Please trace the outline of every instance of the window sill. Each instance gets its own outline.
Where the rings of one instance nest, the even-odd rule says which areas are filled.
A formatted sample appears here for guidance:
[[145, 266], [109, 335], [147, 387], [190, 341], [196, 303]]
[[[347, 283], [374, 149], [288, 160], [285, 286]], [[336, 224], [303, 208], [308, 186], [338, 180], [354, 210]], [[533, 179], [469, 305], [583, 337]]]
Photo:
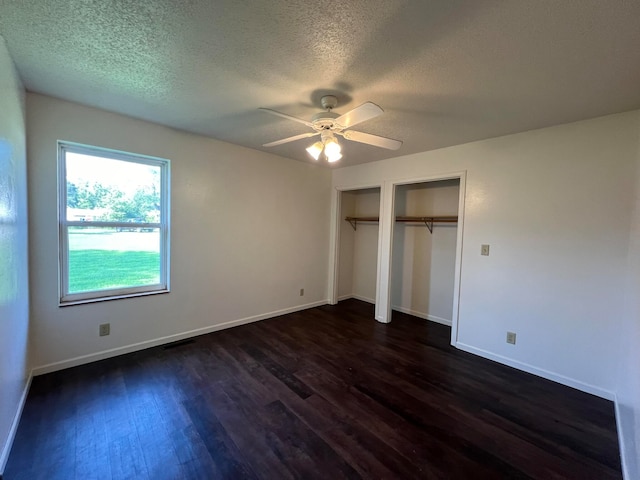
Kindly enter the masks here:
[[143, 292], [139, 292], [109, 296], [97, 297], [83, 299], [71, 300], [65, 301], [61, 300], [58, 305], [60, 307], [64, 307], [94, 303], [138, 297], [170, 293], [170, 289], [162, 289], [160, 290], [149, 291]]

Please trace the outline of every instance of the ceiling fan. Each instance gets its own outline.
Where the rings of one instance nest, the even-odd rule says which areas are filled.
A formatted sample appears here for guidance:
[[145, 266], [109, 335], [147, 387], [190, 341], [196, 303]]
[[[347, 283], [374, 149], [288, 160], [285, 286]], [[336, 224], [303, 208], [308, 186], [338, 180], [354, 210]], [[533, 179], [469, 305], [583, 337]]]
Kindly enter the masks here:
[[320, 139], [305, 150], [317, 161], [323, 151], [328, 162], [334, 162], [342, 158], [341, 147], [335, 136], [341, 136], [348, 140], [367, 144], [392, 150], [397, 150], [402, 145], [401, 141], [357, 131], [349, 130], [352, 126], [381, 115], [384, 111], [377, 105], [371, 102], [367, 102], [342, 115], [337, 114], [332, 111], [337, 105], [338, 101], [334, 95], [326, 95], [321, 98], [321, 105], [326, 111], [315, 114], [310, 121], [308, 121], [266, 108], [260, 108], [262, 111], [301, 123], [313, 129], [314, 131], [293, 136], [262, 145], [267, 148], [309, 137], [320, 135]]

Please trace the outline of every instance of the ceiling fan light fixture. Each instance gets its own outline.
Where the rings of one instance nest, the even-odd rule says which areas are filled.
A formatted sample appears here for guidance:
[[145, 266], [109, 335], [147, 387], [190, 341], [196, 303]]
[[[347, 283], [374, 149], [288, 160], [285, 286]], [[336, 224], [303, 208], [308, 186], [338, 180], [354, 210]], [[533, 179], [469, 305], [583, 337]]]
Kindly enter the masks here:
[[319, 141], [313, 144], [307, 148], [305, 149], [314, 160], [318, 160], [322, 151], [324, 147], [323, 143]]
[[326, 151], [325, 150], [325, 154], [328, 162], [331, 163], [335, 162], [341, 159], [342, 158], [342, 154], [339, 152], [332, 154], [326, 153]]
[[330, 95], [326, 95], [321, 98], [321, 106], [327, 110], [316, 114], [309, 121], [267, 108], [261, 108], [260, 110], [304, 125], [312, 129], [312, 132], [295, 135], [279, 140], [263, 144], [264, 147], [272, 147], [310, 137], [320, 135], [320, 140], [305, 149], [313, 159], [317, 161], [324, 151], [324, 156], [328, 162], [336, 162], [342, 158], [341, 147], [336, 138], [336, 134], [347, 140], [397, 151], [402, 145], [402, 141], [357, 131], [350, 128], [384, 113], [381, 107], [371, 102], [367, 102], [341, 115], [333, 112], [333, 108], [337, 107], [337, 97]]
[[325, 143], [325, 153], [329, 159], [330, 156], [334, 158], [338, 155], [342, 156], [341, 155], [341, 147], [335, 138], [329, 138]]

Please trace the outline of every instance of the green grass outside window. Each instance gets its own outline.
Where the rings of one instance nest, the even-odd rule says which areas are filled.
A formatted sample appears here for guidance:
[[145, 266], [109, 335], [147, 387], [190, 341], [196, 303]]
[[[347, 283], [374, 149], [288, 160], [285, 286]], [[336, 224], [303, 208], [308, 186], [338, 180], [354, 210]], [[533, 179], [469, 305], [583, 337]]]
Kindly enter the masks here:
[[160, 280], [160, 256], [159, 252], [144, 251], [90, 250], [70, 250], [69, 255], [69, 291], [72, 293], [126, 287], [158, 284]]

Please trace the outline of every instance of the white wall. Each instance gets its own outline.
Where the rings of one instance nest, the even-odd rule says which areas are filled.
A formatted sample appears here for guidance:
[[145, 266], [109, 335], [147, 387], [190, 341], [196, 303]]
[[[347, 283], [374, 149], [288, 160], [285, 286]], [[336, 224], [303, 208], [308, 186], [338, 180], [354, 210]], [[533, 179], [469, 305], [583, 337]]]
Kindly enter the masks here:
[[625, 307], [620, 334], [622, 338], [622, 345], [617, 390], [617, 417], [626, 479], [640, 479], [640, 141], [637, 152], [636, 173], [635, 206], [632, 216], [628, 262], [628, 280]]
[[4, 39], [0, 36], [0, 475], [4, 469], [16, 427], [29, 377], [28, 356], [29, 306], [28, 300], [27, 209], [24, 91], [7, 50]]
[[[453, 304], [457, 225], [453, 223], [441, 223], [436, 225], [431, 233], [425, 224], [396, 222], [394, 226], [393, 241], [391, 292], [391, 301], [394, 309], [451, 326]], [[394, 203], [396, 216], [456, 216], [459, 202], [459, 179], [397, 186]]]
[[[620, 114], [341, 169], [332, 171], [334, 188], [355, 184], [383, 182], [383, 209], [389, 210], [391, 181], [420, 179], [462, 171], [467, 171], [457, 346], [564, 383], [610, 398], [615, 390], [627, 256], [640, 111]], [[507, 330], [518, 333], [517, 346], [505, 344]], [[480, 256], [480, 244], [491, 244], [491, 256]], [[387, 251], [382, 261], [388, 265], [389, 255]]]
[[[368, 222], [358, 225], [354, 235], [353, 280], [353, 297], [364, 299], [375, 303], [376, 290], [379, 224], [374, 222]], [[355, 216], [380, 216], [380, 188], [373, 188], [356, 191]], [[342, 228], [352, 228], [345, 221]]]
[[347, 216], [353, 216], [355, 213], [355, 207], [356, 195], [354, 192], [346, 191], [341, 193], [340, 210], [339, 216], [340, 224], [340, 239], [338, 269], [338, 300], [353, 297], [353, 269], [354, 237], [356, 232], [343, 220]]
[[[201, 332], [243, 321], [326, 302], [330, 197], [330, 170], [125, 117], [36, 94], [27, 94], [31, 242], [31, 275], [34, 364], [38, 373], [125, 351], [121, 348], [195, 330]], [[171, 161], [171, 293], [61, 308], [57, 306], [56, 143], [58, 139], [167, 158]], [[98, 324], [111, 322], [111, 336], [98, 337]], [[305, 288], [305, 297], [299, 297], [299, 288]], [[120, 348], [100, 355], [94, 354]]]

